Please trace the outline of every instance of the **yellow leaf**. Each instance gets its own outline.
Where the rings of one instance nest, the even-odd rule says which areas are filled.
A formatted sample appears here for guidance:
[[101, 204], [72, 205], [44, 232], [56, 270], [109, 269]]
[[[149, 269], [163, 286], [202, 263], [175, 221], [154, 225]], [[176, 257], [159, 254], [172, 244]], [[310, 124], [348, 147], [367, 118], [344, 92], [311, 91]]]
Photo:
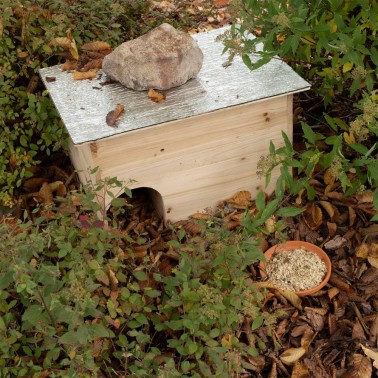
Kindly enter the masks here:
[[306, 35], [300, 39], [302, 40], [301, 41], [306, 44], [313, 45], [317, 44], [316, 43], [316, 42], [310, 35]]
[[347, 144], [355, 144], [356, 142], [354, 137], [353, 134], [349, 134], [346, 132], [344, 132], [343, 137], [344, 135], [344, 139]]
[[290, 348], [285, 351], [281, 354], [280, 358], [283, 363], [287, 365], [292, 365], [302, 357], [303, 357], [306, 352], [305, 348], [301, 347], [297, 348]]
[[76, 354], [76, 352], [73, 348], [69, 353], [69, 356], [71, 360], [75, 358]]
[[165, 94], [154, 90], [154, 89], [150, 88], [148, 92], [148, 97], [153, 101], [157, 103], [163, 102], [165, 100], [166, 96]]
[[297, 308], [297, 309], [302, 310], [301, 301], [300, 297], [293, 291], [285, 289], [279, 289], [279, 291], [291, 304]]
[[71, 42], [69, 38], [65, 37], [57, 37], [53, 39], [50, 42], [51, 45], [61, 47], [67, 49], [70, 47]]
[[376, 268], [377, 270], [378, 268], [378, 257], [369, 256], [368, 259], [368, 261], [371, 265], [372, 266]]
[[342, 69], [343, 73], [349, 72], [353, 67], [354, 63], [352, 62], [348, 62], [344, 64]]
[[221, 340], [221, 342], [223, 346], [227, 346], [229, 350], [230, 349], [232, 348], [232, 340], [233, 336], [230, 334], [226, 334]]
[[337, 30], [337, 25], [334, 19], [331, 20], [327, 23], [330, 27], [330, 33], [335, 33]]
[[72, 73], [73, 80], [82, 80], [91, 79], [95, 78], [97, 74], [97, 70], [89, 70], [91, 71], [84, 72], [76, 71]]
[[74, 60], [79, 60], [79, 56], [78, 51], [75, 40], [74, 39], [72, 35], [71, 30], [69, 27], [66, 32], [67, 36], [68, 39], [70, 40], [69, 51], [71, 54]]

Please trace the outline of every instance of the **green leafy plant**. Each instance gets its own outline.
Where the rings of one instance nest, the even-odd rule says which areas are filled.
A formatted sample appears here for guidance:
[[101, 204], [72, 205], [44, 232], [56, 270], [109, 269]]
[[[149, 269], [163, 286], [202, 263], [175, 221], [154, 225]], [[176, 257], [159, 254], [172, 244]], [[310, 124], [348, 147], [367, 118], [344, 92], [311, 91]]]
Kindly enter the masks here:
[[[272, 323], [272, 314], [262, 312], [264, 294], [249, 279], [248, 267], [263, 258], [257, 239], [246, 234], [228, 231], [214, 219], [211, 226], [204, 224], [202, 236], [190, 237], [179, 229], [171, 234], [178, 236], [169, 242], [170, 256], [175, 257], [168, 272], [161, 267], [159, 254], [139, 260], [131, 258], [134, 245], [146, 243], [137, 235], [134, 239], [120, 228], [117, 219], [127, 207], [130, 191], [115, 178], [84, 187], [86, 194], [76, 190], [65, 198], [57, 198], [58, 207], [36, 207], [32, 214], [24, 213], [24, 220], [6, 219], [0, 224], [0, 361], [1, 373], [7, 376], [99, 377], [105, 374], [125, 374], [142, 377], [167, 375], [182, 377], [218, 376], [235, 376], [244, 369], [252, 368], [248, 361], [256, 357], [266, 346], [256, 332], [266, 320]], [[100, 207], [93, 199], [106, 193], [125, 192], [125, 198], [114, 198], [104, 220], [97, 218]]]
[[[236, 2], [235, 6], [239, 25], [234, 25], [225, 40], [225, 46], [231, 53], [231, 59], [235, 54], [241, 55], [246, 65], [252, 69], [256, 69], [271, 60], [279, 58], [283, 59], [313, 84], [315, 90], [324, 97], [326, 103], [330, 103], [336, 95], [347, 93], [351, 96], [357, 96], [361, 88], [371, 92], [377, 79], [378, 69], [378, 43], [376, 37], [378, 26], [378, 6], [375, 1], [367, 0], [362, 1], [318, 0], [314, 1], [298, 0], [267, 0], [263, 1], [255, 0], [241, 0]], [[258, 59], [252, 62], [249, 56], [253, 52]], [[249, 38], [250, 33], [255, 35], [254, 39]]]
[[[278, 149], [271, 142], [269, 155], [261, 157], [258, 164], [259, 174], [266, 177], [266, 184], [268, 184], [273, 170], [279, 166], [281, 174], [276, 183], [276, 194], [279, 199], [286, 191], [291, 195], [297, 195], [305, 190], [308, 198], [312, 201], [317, 194], [311, 184], [312, 178], [321, 178], [326, 185], [325, 193], [340, 188], [347, 195], [352, 195], [369, 190], [374, 191], [374, 207], [378, 212], [378, 160], [377, 156], [378, 144], [377, 140], [378, 132], [378, 97], [374, 91], [371, 97], [365, 94], [356, 106], [363, 112], [347, 125], [342, 119], [325, 116], [331, 135], [327, 136], [321, 133], [315, 132], [307, 123], [302, 123], [302, 127], [306, 151], [295, 151], [291, 142], [285, 134], [282, 134], [286, 144]], [[374, 215], [371, 220], [378, 221], [378, 215]], [[296, 179], [291, 175], [294, 168], [296, 175]]]
[[89, 41], [100, 40], [116, 45], [131, 37], [137, 36], [148, 28], [140, 22], [141, 14], [146, 11], [149, 5], [148, 1], [138, 1], [122, 0], [115, 2], [100, 0], [91, 1], [87, 0], [73, 1], [60, 0], [54, 1], [39, 0], [35, 1], [17, 1], [3, 0], [0, 5], [0, 167], [0, 204], [11, 207], [17, 199], [15, 195], [24, 180], [32, 175], [32, 167], [38, 164], [48, 155], [67, 146], [67, 136], [59, 117], [51, 101], [41, 85], [38, 74], [39, 69], [60, 62], [59, 48], [52, 45], [51, 41], [57, 37], [65, 37], [68, 30], [72, 30], [72, 35], [78, 46]]

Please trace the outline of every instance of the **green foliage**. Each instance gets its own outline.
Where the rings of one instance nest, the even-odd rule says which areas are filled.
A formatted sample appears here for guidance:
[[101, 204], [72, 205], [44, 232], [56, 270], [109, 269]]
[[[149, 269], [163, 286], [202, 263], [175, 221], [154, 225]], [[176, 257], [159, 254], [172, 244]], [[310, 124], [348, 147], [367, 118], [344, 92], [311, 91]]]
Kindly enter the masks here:
[[[357, 95], [360, 89], [372, 90], [377, 79], [378, 69], [378, 42], [376, 36], [378, 29], [378, 5], [376, 1], [366, 0], [361, 1], [319, 0], [314, 1], [298, 0], [241, 0], [236, 2], [240, 27], [234, 26], [229, 36], [226, 40], [226, 47], [233, 54], [242, 55], [244, 61], [251, 69], [255, 69], [266, 63], [277, 56], [282, 58], [314, 85], [315, 91], [323, 96], [327, 104], [337, 95], [347, 93], [351, 96]], [[257, 62], [250, 62], [249, 53], [255, 53], [258, 57]], [[252, 33], [256, 35], [255, 39], [247, 38], [246, 33]], [[263, 48], [258, 48], [261, 43]]]
[[[168, 375], [174, 377], [235, 376], [249, 365], [242, 356], [253, 357], [266, 347], [255, 331], [262, 326], [266, 318], [272, 323], [272, 314], [262, 312], [263, 294], [251, 283], [247, 267], [263, 258], [256, 239], [223, 229], [214, 218], [211, 227], [205, 224], [203, 235], [191, 238], [177, 230], [185, 244], [172, 240], [169, 244], [178, 261], [168, 276], [159, 270], [158, 260], [147, 257], [141, 262], [125, 257], [133, 240], [127, 234], [120, 232], [115, 218], [123, 213], [121, 201], [114, 200], [105, 222], [97, 219], [99, 206], [93, 199], [106, 193], [129, 192], [117, 179], [110, 179], [85, 188], [88, 194], [74, 192], [65, 199], [61, 198], [59, 209], [50, 208], [47, 216], [43, 208], [34, 210], [33, 223], [25, 212], [25, 221], [0, 223], [0, 369], [4, 376], [92, 377], [116, 374], [141, 377]], [[239, 332], [248, 322], [251, 330], [247, 338]]]
[[65, 37], [68, 29], [72, 29], [72, 34], [78, 46], [91, 40], [104, 40], [114, 45], [143, 32], [143, 23], [139, 23], [141, 14], [148, 8], [148, 1], [140, 1], [120, 0], [116, 2], [110, 2], [106, 0], [81, 0], [77, 1], [55, 0], [20, 1], [2, 0], [0, 6], [0, 181], [0, 203], [10, 206], [14, 203], [15, 190], [22, 185], [22, 180], [32, 175], [31, 167], [53, 152], [65, 147], [67, 143], [67, 136], [54, 106], [39, 81], [38, 76], [39, 69], [59, 62], [58, 49], [49, 44], [54, 37]]
[[[309, 199], [313, 200], [317, 194], [310, 183], [315, 174], [319, 177], [320, 172], [326, 185], [325, 192], [332, 191], [339, 187], [347, 195], [352, 195], [369, 190], [374, 190], [374, 207], [378, 212], [378, 159], [377, 155], [378, 147], [378, 96], [374, 91], [370, 97], [366, 93], [356, 106], [363, 112], [347, 125], [342, 119], [329, 117], [325, 113], [325, 117], [330, 129], [330, 135], [326, 136], [316, 132], [306, 123], [301, 123], [306, 147], [305, 151], [295, 151], [287, 136], [283, 133], [285, 143], [284, 147], [276, 148], [271, 142], [270, 154], [260, 158], [258, 165], [259, 175], [266, 176], [268, 185], [272, 170], [279, 165], [281, 174], [276, 183], [276, 197], [281, 199], [286, 190], [291, 195], [297, 195], [305, 190]], [[296, 170], [297, 177], [296, 181], [292, 175], [292, 169]], [[378, 220], [378, 216], [376, 214], [371, 220]]]

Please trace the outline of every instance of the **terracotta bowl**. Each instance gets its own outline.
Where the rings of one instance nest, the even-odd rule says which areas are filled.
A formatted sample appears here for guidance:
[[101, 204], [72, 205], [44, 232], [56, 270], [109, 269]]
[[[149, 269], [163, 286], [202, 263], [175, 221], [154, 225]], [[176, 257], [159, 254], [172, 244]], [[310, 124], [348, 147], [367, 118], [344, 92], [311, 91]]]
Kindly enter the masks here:
[[274, 254], [289, 250], [302, 249], [315, 253], [323, 260], [326, 266], [327, 272], [326, 276], [320, 284], [310, 289], [296, 292], [297, 296], [303, 296], [310, 295], [315, 293], [325, 286], [329, 280], [331, 273], [331, 262], [328, 256], [322, 249], [315, 245], [311, 243], [300, 241], [288, 241], [285, 243], [276, 245], [270, 248], [264, 253], [267, 262], [260, 262], [259, 266], [260, 268], [260, 273], [262, 278], [266, 277], [265, 269], [266, 265], [270, 259]]

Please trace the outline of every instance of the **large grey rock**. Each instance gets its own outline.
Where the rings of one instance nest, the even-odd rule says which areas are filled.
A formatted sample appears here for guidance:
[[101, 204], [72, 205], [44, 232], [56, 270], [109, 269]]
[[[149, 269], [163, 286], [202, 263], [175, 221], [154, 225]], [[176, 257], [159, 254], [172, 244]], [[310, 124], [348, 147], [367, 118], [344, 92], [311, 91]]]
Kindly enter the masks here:
[[106, 56], [103, 62], [103, 71], [112, 79], [118, 81], [128, 88], [136, 90], [146, 90], [151, 88], [165, 90], [182, 85], [190, 79], [196, 77], [202, 67], [203, 59], [203, 54], [201, 50], [194, 39], [188, 34], [177, 30], [169, 24], [163, 24], [146, 34], [138, 38], [124, 43], [119, 46], [110, 54]]

